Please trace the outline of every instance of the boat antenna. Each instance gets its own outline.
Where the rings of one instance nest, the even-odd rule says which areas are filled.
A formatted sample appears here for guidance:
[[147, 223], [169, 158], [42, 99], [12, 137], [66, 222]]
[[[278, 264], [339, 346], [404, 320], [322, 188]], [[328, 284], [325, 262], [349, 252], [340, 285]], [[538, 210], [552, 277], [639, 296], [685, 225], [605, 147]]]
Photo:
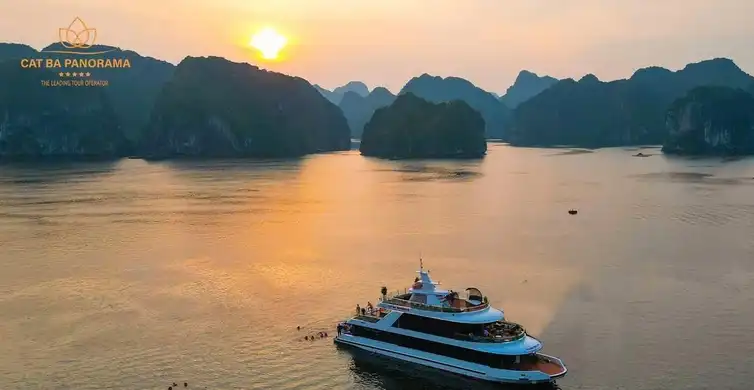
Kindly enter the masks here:
[[421, 251], [420, 253], [420, 271], [423, 271], [423, 260], [421, 255]]

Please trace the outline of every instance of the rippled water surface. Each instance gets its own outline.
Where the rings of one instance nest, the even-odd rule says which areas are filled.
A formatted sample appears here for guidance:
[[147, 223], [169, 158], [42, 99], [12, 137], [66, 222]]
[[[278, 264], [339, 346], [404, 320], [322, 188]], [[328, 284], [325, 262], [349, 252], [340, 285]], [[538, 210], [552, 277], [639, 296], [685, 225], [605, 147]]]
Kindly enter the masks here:
[[419, 256], [446, 288], [476, 287], [544, 342], [545, 352], [563, 357], [570, 374], [558, 383], [564, 389], [752, 389], [754, 372], [754, 160], [670, 159], [649, 148], [649, 158], [634, 158], [635, 149], [607, 149], [594, 152], [515, 148], [492, 144], [488, 156], [482, 161], [380, 161], [351, 152], [283, 161], [147, 162], [135, 159], [103, 164], [0, 165], [0, 389], [165, 389], [173, 380], [200, 389], [485, 389], [489, 386], [335, 348], [331, 338], [302, 342], [303, 336], [333, 327], [359, 303], [376, 302], [382, 284], [391, 289], [407, 287], [415, 275]]

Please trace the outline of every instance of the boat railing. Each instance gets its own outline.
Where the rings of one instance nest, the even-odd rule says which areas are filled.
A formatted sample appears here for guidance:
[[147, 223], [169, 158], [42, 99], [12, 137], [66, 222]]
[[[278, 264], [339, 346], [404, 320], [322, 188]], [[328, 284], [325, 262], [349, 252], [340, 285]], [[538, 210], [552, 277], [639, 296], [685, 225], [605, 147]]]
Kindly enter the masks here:
[[359, 314], [353, 317], [353, 318], [364, 321], [374, 323], [378, 322], [382, 319], [379, 315], [371, 314]]
[[458, 333], [454, 336], [457, 339], [474, 342], [493, 343], [503, 343], [515, 341], [521, 339], [525, 336], [525, 333], [519, 335], [511, 336], [471, 336]]
[[381, 302], [397, 306], [414, 308], [420, 310], [439, 312], [456, 313], [460, 313], [478, 311], [489, 307], [489, 303], [483, 303], [473, 306], [460, 308], [435, 305], [430, 305], [425, 303], [417, 302], [392, 297], [387, 297], [384, 299], [380, 299]]
[[396, 290], [389, 293], [384, 296], [383, 299], [394, 298], [401, 295], [405, 295], [408, 294], [408, 289], [403, 289], [405, 290]]

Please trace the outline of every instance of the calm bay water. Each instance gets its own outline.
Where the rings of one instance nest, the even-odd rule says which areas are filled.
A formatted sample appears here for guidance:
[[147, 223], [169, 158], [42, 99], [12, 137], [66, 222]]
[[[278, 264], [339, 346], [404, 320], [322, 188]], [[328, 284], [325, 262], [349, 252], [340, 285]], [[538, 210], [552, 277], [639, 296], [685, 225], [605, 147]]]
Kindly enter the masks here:
[[282, 161], [146, 162], [139, 160], [61, 165], [0, 165], [0, 389], [165, 389], [174, 381], [200, 389], [478, 389], [497, 388], [340, 350], [329, 339], [302, 341], [303, 336], [324, 330], [334, 333], [334, 324], [350, 314], [356, 303], [375, 302], [383, 285], [391, 289], [406, 288], [414, 278], [419, 256], [445, 288], [478, 287], [491, 301], [544, 342], [546, 352], [563, 358], [570, 374], [558, 383], [564, 389], [752, 389], [754, 376], [754, 160], [671, 159], [650, 148], [651, 158], [630, 157], [636, 150], [606, 149], [593, 152], [516, 148], [493, 144], [486, 159], [478, 161], [380, 161], [349, 152]]

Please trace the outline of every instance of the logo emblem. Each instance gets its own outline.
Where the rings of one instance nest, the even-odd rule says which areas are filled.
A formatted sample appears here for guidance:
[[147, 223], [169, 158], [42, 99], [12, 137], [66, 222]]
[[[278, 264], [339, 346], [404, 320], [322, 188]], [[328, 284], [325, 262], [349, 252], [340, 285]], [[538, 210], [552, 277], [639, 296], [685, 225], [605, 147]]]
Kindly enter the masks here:
[[97, 32], [96, 28], [91, 28], [87, 27], [83, 20], [78, 17], [76, 17], [67, 28], [59, 28], [59, 34], [60, 44], [64, 47], [70, 49], [86, 49], [92, 47], [96, 40]]
[[[95, 44], [97, 36], [97, 29], [87, 26], [81, 18], [75, 17], [68, 27], [58, 28], [59, 43], [48, 49], [43, 49], [42, 52], [51, 53], [81, 55], [98, 55], [108, 53], [117, 49], [110, 49], [102, 51], [94, 51], [90, 50]], [[66, 50], [50, 50], [50, 49], [60, 48]]]

